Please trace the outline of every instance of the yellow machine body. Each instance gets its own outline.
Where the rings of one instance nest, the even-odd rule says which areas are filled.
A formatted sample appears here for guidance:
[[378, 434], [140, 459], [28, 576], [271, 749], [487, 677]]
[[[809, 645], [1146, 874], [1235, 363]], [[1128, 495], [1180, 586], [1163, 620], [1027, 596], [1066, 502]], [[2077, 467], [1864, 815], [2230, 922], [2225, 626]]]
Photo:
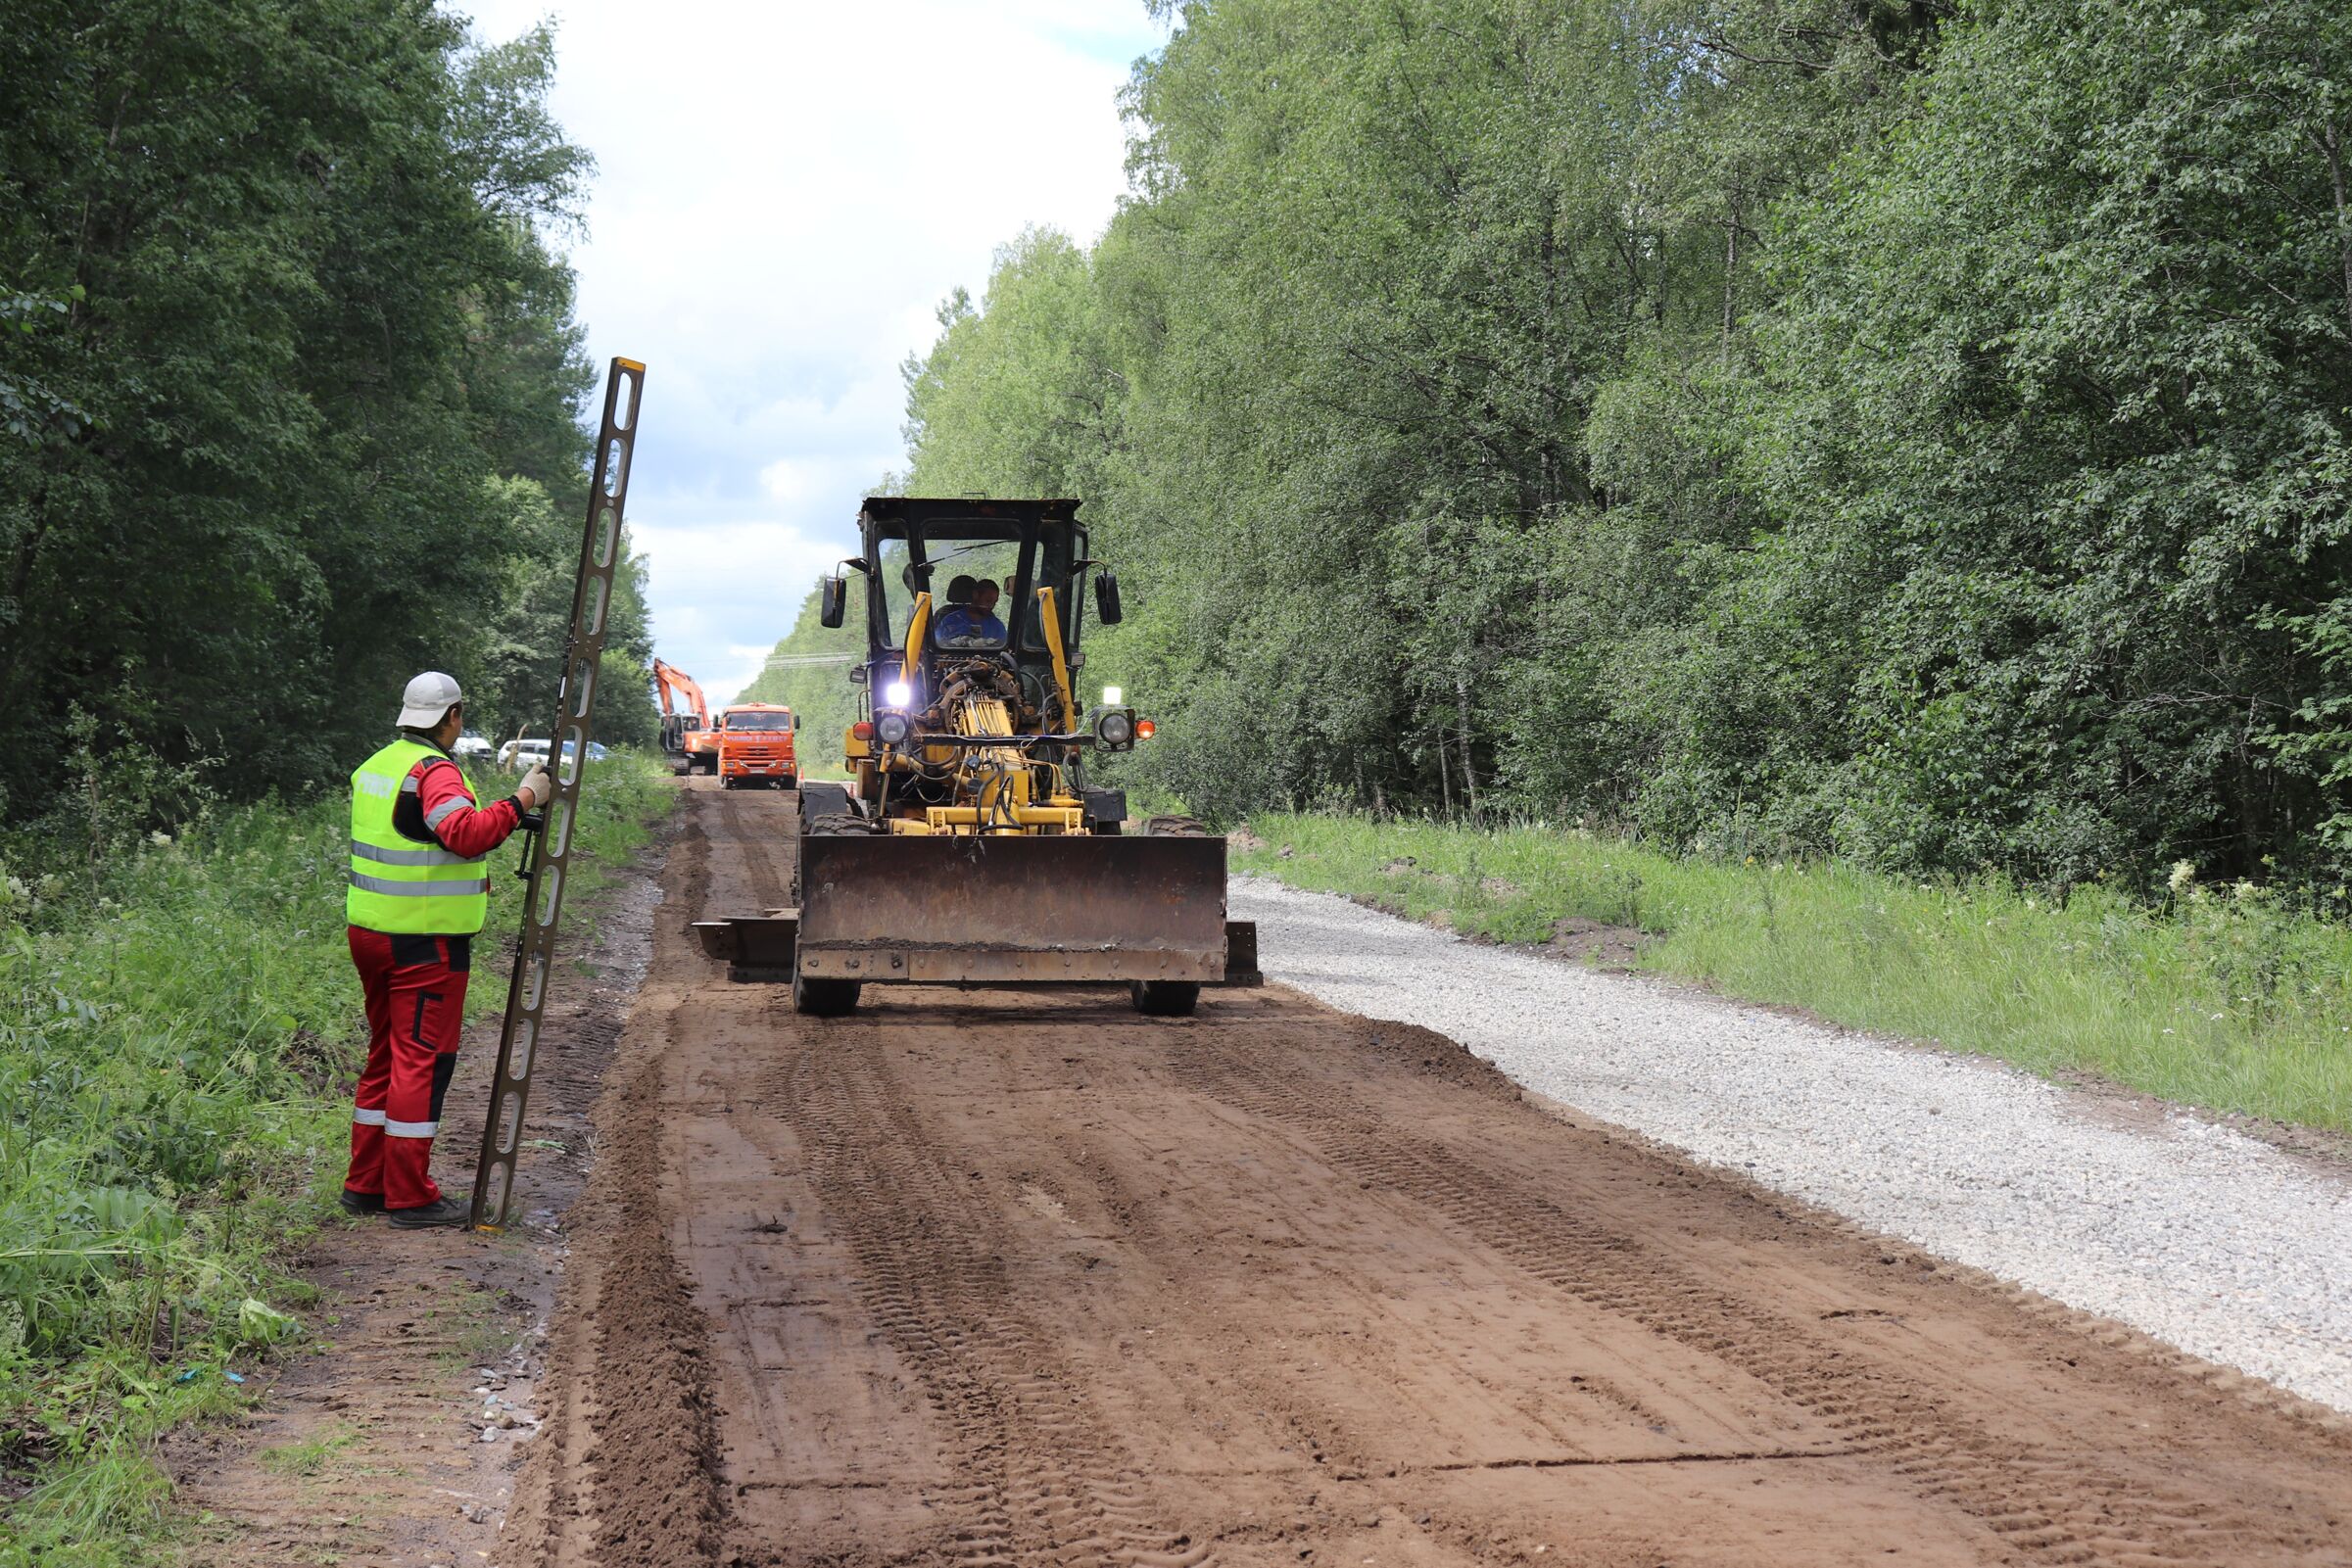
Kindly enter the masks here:
[[[966, 984], [1129, 982], [1143, 1012], [1187, 1012], [1201, 985], [1257, 983], [1254, 927], [1225, 920], [1225, 843], [1191, 823], [1159, 822], [1128, 832], [1123, 793], [1085, 785], [1086, 757], [1133, 747], [1137, 720], [1126, 707], [1080, 710], [1076, 697], [1078, 606], [1069, 596], [1086, 560], [1073, 502], [955, 501], [875, 497], [863, 516], [865, 555], [849, 564], [865, 577], [869, 628], [865, 713], [842, 737], [854, 792], [803, 782], [795, 907], [702, 926], [705, 946], [730, 960], [738, 979], [792, 979], [797, 1009], [818, 1014], [848, 1011], [861, 985], [881, 981]], [[989, 592], [935, 609], [932, 574], [950, 571]], [[1019, 563], [996, 599], [992, 580], [966, 577], [975, 556], [1006, 562], [1016, 543]], [[892, 566], [908, 588], [903, 630], [893, 634], [888, 574]], [[1096, 585], [1108, 617], [1116, 614], [1116, 589]], [[844, 580], [835, 579], [827, 603], [846, 605]]]

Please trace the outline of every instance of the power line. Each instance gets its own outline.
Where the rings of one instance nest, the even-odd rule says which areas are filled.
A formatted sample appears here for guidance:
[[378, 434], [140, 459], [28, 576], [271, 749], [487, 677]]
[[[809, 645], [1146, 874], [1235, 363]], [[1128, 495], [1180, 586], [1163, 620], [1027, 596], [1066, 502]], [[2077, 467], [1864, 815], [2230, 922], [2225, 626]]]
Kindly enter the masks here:
[[835, 653], [771, 654], [763, 666], [767, 669], [858, 663], [863, 655], [853, 652]]

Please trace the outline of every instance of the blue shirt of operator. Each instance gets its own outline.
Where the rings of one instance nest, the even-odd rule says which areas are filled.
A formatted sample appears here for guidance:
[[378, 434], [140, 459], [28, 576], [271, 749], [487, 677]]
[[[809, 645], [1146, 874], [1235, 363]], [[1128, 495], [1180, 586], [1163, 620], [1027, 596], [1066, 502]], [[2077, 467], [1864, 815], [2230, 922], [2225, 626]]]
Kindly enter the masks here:
[[991, 612], [967, 604], [957, 604], [949, 607], [940, 618], [936, 635], [938, 642], [945, 643], [977, 639], [1002, 645], [1008, 634], [1004, 623]]

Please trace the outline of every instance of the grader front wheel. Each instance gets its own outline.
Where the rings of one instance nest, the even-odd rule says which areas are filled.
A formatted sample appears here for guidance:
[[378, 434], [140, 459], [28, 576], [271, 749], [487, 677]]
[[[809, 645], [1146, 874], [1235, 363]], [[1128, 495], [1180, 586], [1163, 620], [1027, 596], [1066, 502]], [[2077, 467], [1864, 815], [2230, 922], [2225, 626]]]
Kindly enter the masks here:
[[1146, 1016], [1163, 1017], [1184, 1017], [1193, 1014], [1201, 988], [1199, 982], [1136, 980], [1130, 982], [1130, 997], [1136, 1011]]
[[[1130, 982], [1130, 996], [1134, 1009], [1142, 1015], [1154, 1017], [1188, 1017], [1195, 1011], [1201, 987], [1197, 981], [1135, 980]], [[1149, 818], [1143, 826], [1143, 835], [1154, 837], [1208, 837], [1207, 827], [1195, 819], [1183, 816], [1163, 815]]]
[[793, 1012], [805, 1016], [827, 1018], [846, 1016], [854, 1012], [860, 997], [861, 986], [859, 981], [828, 978], [815, 978], [795, 973], [792, 987]]

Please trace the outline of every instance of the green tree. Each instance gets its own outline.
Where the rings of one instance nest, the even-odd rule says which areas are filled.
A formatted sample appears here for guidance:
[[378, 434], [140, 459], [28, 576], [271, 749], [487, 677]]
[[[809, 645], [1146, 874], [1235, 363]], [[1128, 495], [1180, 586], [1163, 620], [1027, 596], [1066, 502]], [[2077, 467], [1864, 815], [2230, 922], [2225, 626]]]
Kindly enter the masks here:
[[2059, 879], [2177, 858], [2245, 875], [2271, 857], [2307, 858], [2326, 808], [2307, 770], [2278, 766], [2274, 738], [2296, 728], [2327, 678], [2324, 627], [2344, 597], [2352, 312], [2341, 147], [2352, 117], [2352, 24], [2326, 6], [2234, 3], [2188, 14], [2158, 5], [2055, 4], [1993, 9], [1953, 33], [1899, 132], [1853, 157], [1833, 193], [1793, 215], [1740, 465], [1775, 527], [1736, 583], [1713, 599], [1728, 654], [1780, 680], [1815, 777], [1803, 781], [1766, 749], [1750, 757], [1795, 792], [1818, 792], [1849, 844], [1894, 860], [2007, 865]]
[[457, 23], [413, 0], [209, 0], [202, 5], [68, 2], [0, 7], [0, 76], [18, 86], [0, 108], [0, 277], [24, 294], [68, 306], [0, 373], [55, 402], [40, 440], [0, 443], [0, 781], [20, 809], [39, 809], [66, 709], [77, 701], [118, 733], [171, 756], [213, 755], [229, 789], [297, 788], [338, 778], [380, 736], [403, 680], [421, 667], [479, 668], [514, 566], [546, 542], [512, 535], [503, 475], [531, 478], [563, 509], [580, 489], [585, 444], [574, 415], [585, 383], [567, 273], [546, 245], [570, 219], [587, 161], [545, 118], [552, 50], [544, 31], [503, 48], [470, 49]]
[[2352, 421], [2352, 22], [2310, 0], [2239, 0], [2204, 7], [1892, 0], [1670, 0], [1536, 6], [1506, 0], [1225, 0], [1167, 9], [1182, 23], [1129, 85], [1134, 195], [1091, 250], [1034, 231], [1005, 248], [978, 304], [958, 294], [909, 379], [909, 488], [1074, 494], [1128, 587], [1129, 619], [1088, 656], [1168, 720], [1135, 768], [1212, 814], [1303, 803], [1586, 817], [1686, 843], [1720, 830], [1903, 866], [2003, 869], [2059, 882], [2189, 859], [2217, 873], [2339, 876], [2346, 858], [2347, 423]]

